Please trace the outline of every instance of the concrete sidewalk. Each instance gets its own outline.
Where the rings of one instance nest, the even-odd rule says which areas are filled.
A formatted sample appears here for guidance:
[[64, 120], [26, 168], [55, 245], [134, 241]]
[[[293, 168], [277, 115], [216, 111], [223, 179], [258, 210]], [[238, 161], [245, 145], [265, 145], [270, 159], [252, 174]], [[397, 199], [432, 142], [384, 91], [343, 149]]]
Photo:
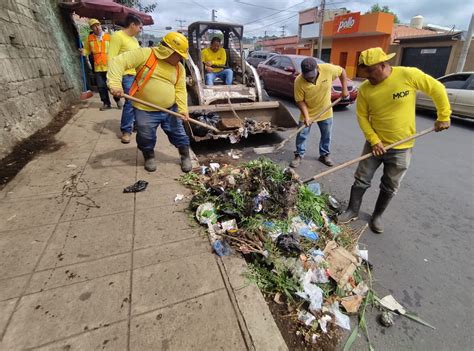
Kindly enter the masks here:
[[[0, 193], [0, 350], [34, 349], [55, 350], [248, 350], [286, 350], [286, 346], [259, 290], [244, 280], [245, 262], [237, 256], [222, 260], [212, 253], [205, 231], [194, 223], [186, 209], [190, 199], [190, 192], [175, 180], [181, 175], [177, 150], [170, 145], [164, 134], [160, 132], [157, 149], [158, 172], [148, 174], [143, 168], [143, 159], [134, 142], [129, 145], [122, 145], [118, 138], [119, 110], [98, 112], [99, 100], [93, 100], [72, 119], [56, 137], [61, 146], [56, 152], [42, 154], [27, 165]], [[140, 179], [149, 181], [147, 191], [135, 194], [123, 194], [122, 189]], [[186, 194], [185, 200], [174, 203], [176, 193]]]

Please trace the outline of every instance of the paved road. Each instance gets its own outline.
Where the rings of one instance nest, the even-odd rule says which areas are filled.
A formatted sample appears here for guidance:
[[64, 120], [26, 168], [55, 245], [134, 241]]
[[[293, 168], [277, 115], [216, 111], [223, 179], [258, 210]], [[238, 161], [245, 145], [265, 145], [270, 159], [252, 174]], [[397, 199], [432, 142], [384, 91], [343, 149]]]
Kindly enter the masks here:
[[[446, 132], [425, 136], [416, 143], [412, 164], [403, 182], [399, 193], [386, 212], [385, 221], [386, 229], [384, 234], [376, 235], [368, 230], [361, 239], [361, 243], [366, 244], [369, 250], [369, 259], [374, 264], [375, 288], [381, 297], [391, 294], [410, 311], [414, 312], [437, 328], [432, 330], [407, 319], [399, 317], [393, 327], [386, 329], [376, 323], [377, 311], [370, 312], [367, 319], [373, 346], [378, 350], [472, 350], [474, 275], [472, 263], [473, 249], [473, 198], [474, 166], [473, 127], [468, 123], [454, 122], [453, 126]], [[332, 158], [339, 164], [360, 155], [364, 139], [355, 117], [355, 106], [335, 112], [333, 148]], [[354, 166], [323, 178], [321, 182], [324, 191], [329, 192], [342, 201], [347, 202], [355, 168]], [[317, 143], [319, 139], [319, 130], [314, 127], [307, 154], [298, 172], [305, 179], [327, 168], [317, 161]], [[368, 219], [376, 200], [381, 171], [374, 178], [374, 184], [365, 196], [362, 208], [362, 219]], [[246, 158], [256, 157], [251, 151], [251, 147], [281, 140], [278, 136], [260, 136], [240, 145]], [[291, 159], [294, 146], [292, 141], [283, 152], [269, 156], [276, 161], [286, 165]], [[422, 130], [431, 127], [435, 117], [426, 114], [417, 116], [417, 129]], [[227, 143], [212, 146], [212, 151], [230, 149]], [[283, 101], [296, 116], [297, 110], [291, 102]], [[355, 350], [367, 348], [361, 337]], [[357, 226], [366, 223], [361, 220], [353, 224]], [[205, 152], [207, 147], [201, 147], [197, 152]]]

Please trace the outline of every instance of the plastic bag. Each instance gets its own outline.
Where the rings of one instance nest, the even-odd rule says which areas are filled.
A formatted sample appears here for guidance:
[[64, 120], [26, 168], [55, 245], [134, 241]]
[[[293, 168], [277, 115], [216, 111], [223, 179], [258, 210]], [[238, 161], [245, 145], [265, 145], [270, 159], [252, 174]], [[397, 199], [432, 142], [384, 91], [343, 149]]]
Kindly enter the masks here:
[[[219, 115], [215, 113], [211, 112], [206, 114], [201, 112], [197, 112], [190, 114], [190, 118], [191, 117], [199, 121], [207, 124], [211, 126], [216, 127], [216, 126], [220, 119]], [[210, 131], [209, 129], [198, 125], [192, 124], [191, 125], [192, 131], [195, 136], [203, 137], [207, 135]]]
[[312, 273], [311, 271], [307, 271], [302, 280], [303, 286], [303, 292], [297, 292], [296, 294], [306, 300], [310, 302], [310, 311], [316, 311], [320, 310], [323, 300], [323, 292], [319, 286], [311, 283]]
[[350, 318], [346, 315], [341, 312], [339, 308], [339, 304], [340, 303], [336, 302], [332, 304], [331, 304], [328, 309], [330, 313], [334, 315], [336, 320], [336, 324], [342, 328], [347, 330], [351, 330], [350, 322]]

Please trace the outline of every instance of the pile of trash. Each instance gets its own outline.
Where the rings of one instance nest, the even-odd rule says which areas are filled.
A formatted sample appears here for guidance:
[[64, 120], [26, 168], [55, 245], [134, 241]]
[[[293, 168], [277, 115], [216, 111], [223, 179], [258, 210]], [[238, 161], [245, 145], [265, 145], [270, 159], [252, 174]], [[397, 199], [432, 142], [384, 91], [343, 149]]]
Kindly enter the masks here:
[[253, 134], [265, 132], [269, 133], [274, 131], [273, 130], [271, 122], [265, 121], [258, 121], [252, 118], [241, 118], [237, 116], [233, 118], [228, 118], [222, 119], [216, 112], [210, 112], [198, 111], [190, 114], [191, 117], [199, 121], [226, 132], [228, 133], [217, 134], [204, 127], [194, 124], [191, 125], [192, 134], [198, 137], [205, 137], [209, 135], [213, 138], [228, 138], [232, 145], [233, 144], [237, 143], [243, 138], [248, 138], [248, 134]]
[[333, 339], [338, 334], [330, 333], [339, 327], [346, 330], [351, 330], [349, 315], [363, 313], [368, 303], [374, 303], [374, 296], [371, 289], [368, 255], [368, 251], [359, 247], [358, 239], [367, 226], [357, 230], [336, 223], [334, 219], [341, 209], [339, 204], [330, 194], [323, 194], [318, 183], [304, 185], [290, 168], [283, 169], [269, 159], [261, 158], [236, 166], [231, 166], [214, 163], [201, 167], [200, 171], [182, 176], [181, 182], [194, 191], [190, 206], [200, 224], [207, 226], [210, 241], [216, 254], [220, 256], [229, 255], [236, 251], [242, 253], [249, 262], [248, 278], [256, 283], [263, 292], [277, 304], [286, 304], [298, 327], [297, 331], [309, 345], [316, 344], [326, 337]]

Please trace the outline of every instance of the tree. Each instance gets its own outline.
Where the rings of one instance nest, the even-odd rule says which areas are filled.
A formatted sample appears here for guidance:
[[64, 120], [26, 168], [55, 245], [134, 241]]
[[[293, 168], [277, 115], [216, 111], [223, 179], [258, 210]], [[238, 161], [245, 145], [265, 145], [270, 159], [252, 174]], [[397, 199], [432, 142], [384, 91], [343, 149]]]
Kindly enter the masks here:
[[398, 16], [392, 11], [390, 10], [388, 6], [384, 5], [385, 6], [381, 6], [377, 3], [373, 5], [372, 5], [371, 9], [365, 13], [378, 13], [380, 12], [392, 14], [395, 18], [394, 19], [394, 23], [400, 23]]
[[131, 8], [136, 8], [140, 11], [147, 13], [150, 13], [154, 11], [157, 6], [157, 3], [152, 3], [148, 5], [144, 5], [142, 0], [116, 0], [116, 2]]

